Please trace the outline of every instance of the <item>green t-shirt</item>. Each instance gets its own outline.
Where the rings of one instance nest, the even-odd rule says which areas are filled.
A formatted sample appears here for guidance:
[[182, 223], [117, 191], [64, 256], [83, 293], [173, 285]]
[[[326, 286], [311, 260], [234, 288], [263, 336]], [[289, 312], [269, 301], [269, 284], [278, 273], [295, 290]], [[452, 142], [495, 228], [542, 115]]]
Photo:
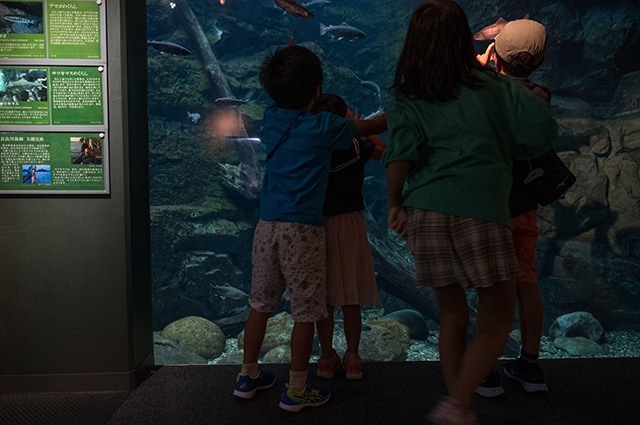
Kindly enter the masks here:
[[463, 88], [456, 99], [432, 103], [421, 100], [411, 100], [402, 96], [395, 99], [387, 110], [387, 120], [390, 139], [382, 158], [383, 165], [398, 160], [409, 160], [411, 164], [403, 195], [405, 206], [418, 208], [511, 226], [511, 220], [508, 201], [512, 181], [511, 166], [513, 160], [540, 156], [551, 148], [557, 132], [557, 123], [550, 117], [548, 104], [522, 85], [503, 75], [477, 72], [484, 85], [478, 90]]

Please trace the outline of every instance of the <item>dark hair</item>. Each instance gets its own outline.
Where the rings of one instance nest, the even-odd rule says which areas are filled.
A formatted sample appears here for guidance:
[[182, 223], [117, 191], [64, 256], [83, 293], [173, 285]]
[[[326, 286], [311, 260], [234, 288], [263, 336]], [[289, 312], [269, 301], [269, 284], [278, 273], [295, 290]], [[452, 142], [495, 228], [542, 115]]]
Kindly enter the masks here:
[[521, 52], [516, 54], [511, 55], [508, 62], [501, 57], [496, 52], [496, 68], [503, 71], [506, 74], [513, 77], [524, 78], [528, 78], [532, 72], [538, 68], [542, 62], [536, 63], [534, 56], [528, 52]]
[[289, 109], [301, 109], [316, 97], [316, 88], [322, 85], [322, 69], [320, 61], [314, 53], [302, 46], [290, 46], [285, 48], [277, 50], [266, 58], [262, 65], [260, 73], [260, 82], [265, 90], [278, 106]]
[[312, 109], [312, 113], [316, 114], [323, 111], [327, 111], [344, 118], [347, 113], [347, 106], [343, 99], [337, 95], [329, 93], [323, 93], [317, 101]]
[[424, 3], [415, 10], [411, 18], [403, 49], [398, 62], [393, 88], [396, 93], [412, 98], [419, 98], [430, 102], [439, 101], [446, 101], [457, 96], [461, 86], [477, 89], [482, 84], [473, 71], [484, 69], [477, 60], [471, 33], [466, 15], [458, 4], [450, 0], [431, 0]]

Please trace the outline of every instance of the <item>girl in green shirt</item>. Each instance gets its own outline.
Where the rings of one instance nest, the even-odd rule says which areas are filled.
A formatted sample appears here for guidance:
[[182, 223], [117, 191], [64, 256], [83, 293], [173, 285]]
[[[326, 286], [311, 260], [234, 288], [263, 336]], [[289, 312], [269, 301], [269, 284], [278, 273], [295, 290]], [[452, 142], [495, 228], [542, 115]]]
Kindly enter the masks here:
[[[420, 6], [413, 14], [397, 68], [394, 84], [395, 98], [387, 112], [390, 141], [382, 159], [387, 168], [389, 208], [388, 226], [405, 237], [415, 258], [418, 285], [433, 287], [440, 307], [440, 361], [448, 393], [430, 413], [429, 418], [434, 424], [467, 425], [477, 423], [471, 404], [475, 389], [487, 375], [504, 348], [514, 315], [515, 295], [515, 279], [520, 272], [512, 241], [508, 200], [511, 183], [511, 166], [513, 159], [539, 156], [551, 147], [557, 128], [549, 113], [547, 104], [521, 85], [482, 66], [477, 62], [467, 18], [462, 9], [452, 0], [431, 0]], [[479, 298], [475, 338], [467, 345], [465, 338], [469, 315], [465, 289], [476, 289]]]

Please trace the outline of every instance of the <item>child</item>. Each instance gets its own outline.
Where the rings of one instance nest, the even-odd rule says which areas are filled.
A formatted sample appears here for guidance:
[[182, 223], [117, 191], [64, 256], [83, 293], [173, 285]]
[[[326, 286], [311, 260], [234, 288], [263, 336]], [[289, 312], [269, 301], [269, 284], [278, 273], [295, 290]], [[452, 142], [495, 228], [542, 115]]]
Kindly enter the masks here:
[[[389, 227], [406, 238], [415, 260], [418, 286], [433, 286], [440, 310], [440, 361], [448, 395], [439, 401], [428, 417], [433, 424], [462, 425], [476, 424], [476, 418], [471, 405], [475, 389], [487, 375], [504, 348], [513, 319], [515, 307], [515, 278], [520, 271], [513, 245], [508, 199], [511, 183], [511, 159], [540, 155], [550, 148], [558, 127], [549, 114], [548, 105], [521, 85], [484, 67], [477, 62], [467, 18], [460, 6], [451, 0], [432, 0], [423, 4], [413, 13], [394, 81], [395, 98], [388, 109], [390, 140], [382, 159], [387, 168]], [[475, 289], [478, 295], [477, 330], [472, 342], [465, 342], [469, 313], [465, 289]]]
[[[375, 305], [380, 303], [375, 277], [372, 259], [364, 221], [360, 213], [364, 208], [362, 193], [362, 186], [364, 179], [364, 166], [369, 158], [378, 159], [385, 147], [384, 141], [375, 136], [371, 136], [367, 139], [353, 139], [353, 144], [348, 150], [337, 150], [333, 152], [327, 190], [323, 208], [324, 222], [327, 244], [327, 303], [328, 317], [316, 323], [322, 354], [318, 361], [317, 377], [330, 379], [334, 376], [334, 372], [342, 366], [346, 371], [346, 379], [362, 379], [362, 360], [358, 353], [362, 326], [360, 305]], [[345, 103], [339, 96], [332, 94], [323, 94], [313, 109], [314, 113], [327, 111], [344, 118], [350, 114]], [[335, 307], [342, 307], [344, 327], [347, 349], [342, 360], [333, 347], [334, 313]]]
[[[522, 341], [521, 357], [516, 361], [505, 365], [504, 371], [507, 376], [521, 383], [527, 392], [548, 391], [543, 372], [537, 362], [543, 323], [543, 306], [537, 282], [537, 274], [535, 266], [536, 245], [538, 240], [537, 215], [537, 202], [529, 197], [524, 183], [530, 168], [526, 160], [513, 161], [513, 182], [509, 202], [511, 213], [514, 244], [523, 275], [518, 276], [516, 290]], [[530, 74], [543, 63], [546, 40], [546, 30], [544, 26], [533, 20], [524, 19], [508, 22], [484, 54], [477, 57], [481, 64], [486, 65], [495, 49], [494, 59], [497, 71], [522, 84], [549, 104], [551, 95], [548, 89], [533, 83], [529, 80]], [[486, 397], [494, 397], [504, 392], [495, 368], [487, 379], [476, 389], [477, 393]]]
[[386, 117], [369, 121], [345, 119], [329, 113], [309, 114], [311, 108], [321, 93], [322, 71], [319, 59], [309, 50], [300, 46], [290, 46], [276, 51], [264, 61], [260, 74], [261, 84], [274, 102], [265, 110], [262, 139], [267, 155], [265, 172], [261, 194], [260, 219], [254, 235], [253, 250], [252, 286], [249, 302], [252, 309], [245, 325], [243, 365], [236, 382], [234, 395], [244, 398], [252, 398], [258, 389], [270, 388], [275, 382], [275, 374], [259, 370], [257, 362], [269, 315], [279, 308], [281, 296], [286, 287], [289, 292], [292, 316], [295, 323], [291, 337], [291, 360], [289, 382], [282, 394], [280, 407], [286, 410], [296, 412], [307, 406], [319, 406], [329, 399], [330, 394], [327, 388], [317, 387], [307, 382], [308, 364], [314, 336], [314, 322], [326, 317], [326, 289], [325, 236], [323, 226], [322, 206], [328, 178], [331, 150], [350, 148], [354, 136], [380, 133], [386, 130]]

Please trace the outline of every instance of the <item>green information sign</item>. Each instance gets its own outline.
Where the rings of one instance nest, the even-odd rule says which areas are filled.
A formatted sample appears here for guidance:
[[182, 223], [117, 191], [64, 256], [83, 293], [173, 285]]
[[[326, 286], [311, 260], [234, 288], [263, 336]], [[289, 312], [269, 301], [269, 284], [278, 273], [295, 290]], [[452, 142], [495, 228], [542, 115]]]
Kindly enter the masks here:
[[45, 67], [41, 68], [8, 67], [0, 69], [0, 125], [104, 125], [103, 74], [100, 67]]
[[0, 132], [0, 193], [42, 191], [105, 191], [105, 174], [103, 162], [103, 152], [105, 152], [104, 140], [98, 133], [46, 133]]
[[98, 67], [51, 67], [51, 93], [52, 125], [100, 125], [104, 123], [103, 112], [103, 95], [102, 74]]
[[47, 5], [48, 35], [49, 57], [54, 58], [89, 59], [100, 59], [101, 55], [100, 46], [100, 5], [95, 1], [48, 0]]
[[102, 3], [95, 0], [34, 0], [30, 1], [0, 0], [0, 57], [11, 58], [96, 59], [101, 59]]

